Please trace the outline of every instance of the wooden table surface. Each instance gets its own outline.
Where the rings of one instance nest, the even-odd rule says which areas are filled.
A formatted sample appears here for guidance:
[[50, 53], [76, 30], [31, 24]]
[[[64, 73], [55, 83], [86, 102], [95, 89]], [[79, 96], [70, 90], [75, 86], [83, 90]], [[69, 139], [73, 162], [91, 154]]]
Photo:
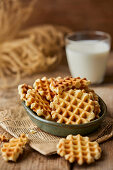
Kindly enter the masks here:
[[[113, 168], [113, 139], [112, 139], [102, 144], [101, 145], [102, 151], [102, 156], [100, 160], [90, 165], [87, 165], [79, 166], [75, 163], [71, 164], [67, 162], [64, 158], [62, 158], [57, 155], [48, 156], [44, 156], [32, 149], [28, 146], [25, 151], [23, 155], [20, 157], [16, 163], [9, 162], [5, 162], [2, 158], [1, 154], [0, 157], [0, 170], [65, 170], [79, 170], [77, 169], [84, 170], [108, 170], [112, 170]], [[96, 91], [103, 99], [106, 103], [108, 108], [108, 112], [109, 116], [113, 117], [113, 112], [112, 114], [113, 108], [113, 56], [112, 54], [110, 58], [109, 58], [106, 76], [105, 75], [105, 80], [103, 84], [96, 86], [93, 87]], [[53, 71], [55, 72], [55, 75], [68, 75], [70, 74], [67, 65], [61, 65], [63, 66], [59, 66], [57, 70]], [[0, 126], [0, 133], [4, 132], [4, 131]], [[54, 74], [52, 71], [52, 75]]]

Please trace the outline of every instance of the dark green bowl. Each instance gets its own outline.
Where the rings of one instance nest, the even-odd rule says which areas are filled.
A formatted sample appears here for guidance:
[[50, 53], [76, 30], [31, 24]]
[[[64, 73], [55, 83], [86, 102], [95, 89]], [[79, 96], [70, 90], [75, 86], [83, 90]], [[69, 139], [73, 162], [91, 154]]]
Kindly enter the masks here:
[[23, 105], [25, 109], [27, 112], [27, 113], [31, 119], [40, 129], [53, 135], [60, 136], [64, 137], [70, 134], [76, 135], [77, 134], [86, 135], [97, 130], [99, 126], [102, 122], [104, 118], [107, 111], [107, 109], [106, 105], [103, 100], [99, 97], [99, 101], [101, 109], [100, 118], [92, 121], [88, 123], [77, 125], [68, 125], [61, 123], [57, 123], [53, 121], [45, 120], [45, 119], [40, 117], [36, 115], [36, 113], [32, 111], [29, 107], [26, 106], [24, 102], [23, 101]]

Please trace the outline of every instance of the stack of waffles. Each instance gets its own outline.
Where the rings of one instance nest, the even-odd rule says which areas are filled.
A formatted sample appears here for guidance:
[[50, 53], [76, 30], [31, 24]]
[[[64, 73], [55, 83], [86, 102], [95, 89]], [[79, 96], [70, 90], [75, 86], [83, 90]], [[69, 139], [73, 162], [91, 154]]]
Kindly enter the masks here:
[[34, 82], [33, 87], [30, 86], [26, 84], [23, 84], [18, 86], [18, 90], [21, 100], [25, 101], [26, 106], [30, 107], [37, 115], [42, 117], [45, 119], [54, 121], [58, 123], [73, 124], [80, 124], [87, 123], [95, 119], [99, 118], [100, 108], [99, 102], [98, 101], [98, 97], [93, 90], [89, 88], [90, 82], [90, 81], [85, 78], [81, 79], [80, 77], [75, 78], [69, 77], [62, 78], [60, 77], [47, 79], [46, 77], [41, 78], [43, 79], [38, 79]]

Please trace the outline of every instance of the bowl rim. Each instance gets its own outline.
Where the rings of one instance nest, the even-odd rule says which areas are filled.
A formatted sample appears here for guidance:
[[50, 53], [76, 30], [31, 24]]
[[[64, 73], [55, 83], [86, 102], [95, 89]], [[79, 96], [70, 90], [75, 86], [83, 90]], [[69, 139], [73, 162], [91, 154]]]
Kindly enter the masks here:
[[99, 102], [101, 103], [100, 106], [104, 108], [102, 115], [103, 116], [101, 116], [97, 119], [93, 120], [90, 122], [82, 124], [70, 124], [58, 123], [51, 120], [47, 120], [43, 118], [38, 116], [37, 114], [36, 116], [36, 113], [32, 111], [29, 107], [25, 105], [25, 101], [22, 102], [23, 105], [26, 111], [30, 113], [28, 114], [33, 117], [35, 119], [41, 122], [51, 125], [56, 126], [61, 126], [66, 127], [70, 128], [68, 127], [72, 128], [77, 127], [78, 129], [78, 127], [82, 128], [86, 126], [89, 126], [96, 123], [97, 122], [102, 120], [105, 116], [107, 112], [107, 107], [105, 103], [101, 98], [102, 97], [97, 96], [99, 97]]

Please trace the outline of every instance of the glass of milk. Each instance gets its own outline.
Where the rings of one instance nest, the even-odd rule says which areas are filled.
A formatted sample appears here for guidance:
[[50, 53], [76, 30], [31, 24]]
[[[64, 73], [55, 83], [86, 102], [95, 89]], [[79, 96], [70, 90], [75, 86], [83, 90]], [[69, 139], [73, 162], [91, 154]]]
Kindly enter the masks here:
[[73, 77], [78, 77], [84, 78], [84, 77], [90, 80], [93, 84], [100, 83], [103, 81], [106, 69], [107, 61], [109, 55], [111, 44], [111, 38], [109, 34], [103, 32], [97, 31], [81, 31], [83, 32], [79, 32], [73, 33], [67, 36], [66, 41], [66, 51], [67, 59], [70, 71]]

